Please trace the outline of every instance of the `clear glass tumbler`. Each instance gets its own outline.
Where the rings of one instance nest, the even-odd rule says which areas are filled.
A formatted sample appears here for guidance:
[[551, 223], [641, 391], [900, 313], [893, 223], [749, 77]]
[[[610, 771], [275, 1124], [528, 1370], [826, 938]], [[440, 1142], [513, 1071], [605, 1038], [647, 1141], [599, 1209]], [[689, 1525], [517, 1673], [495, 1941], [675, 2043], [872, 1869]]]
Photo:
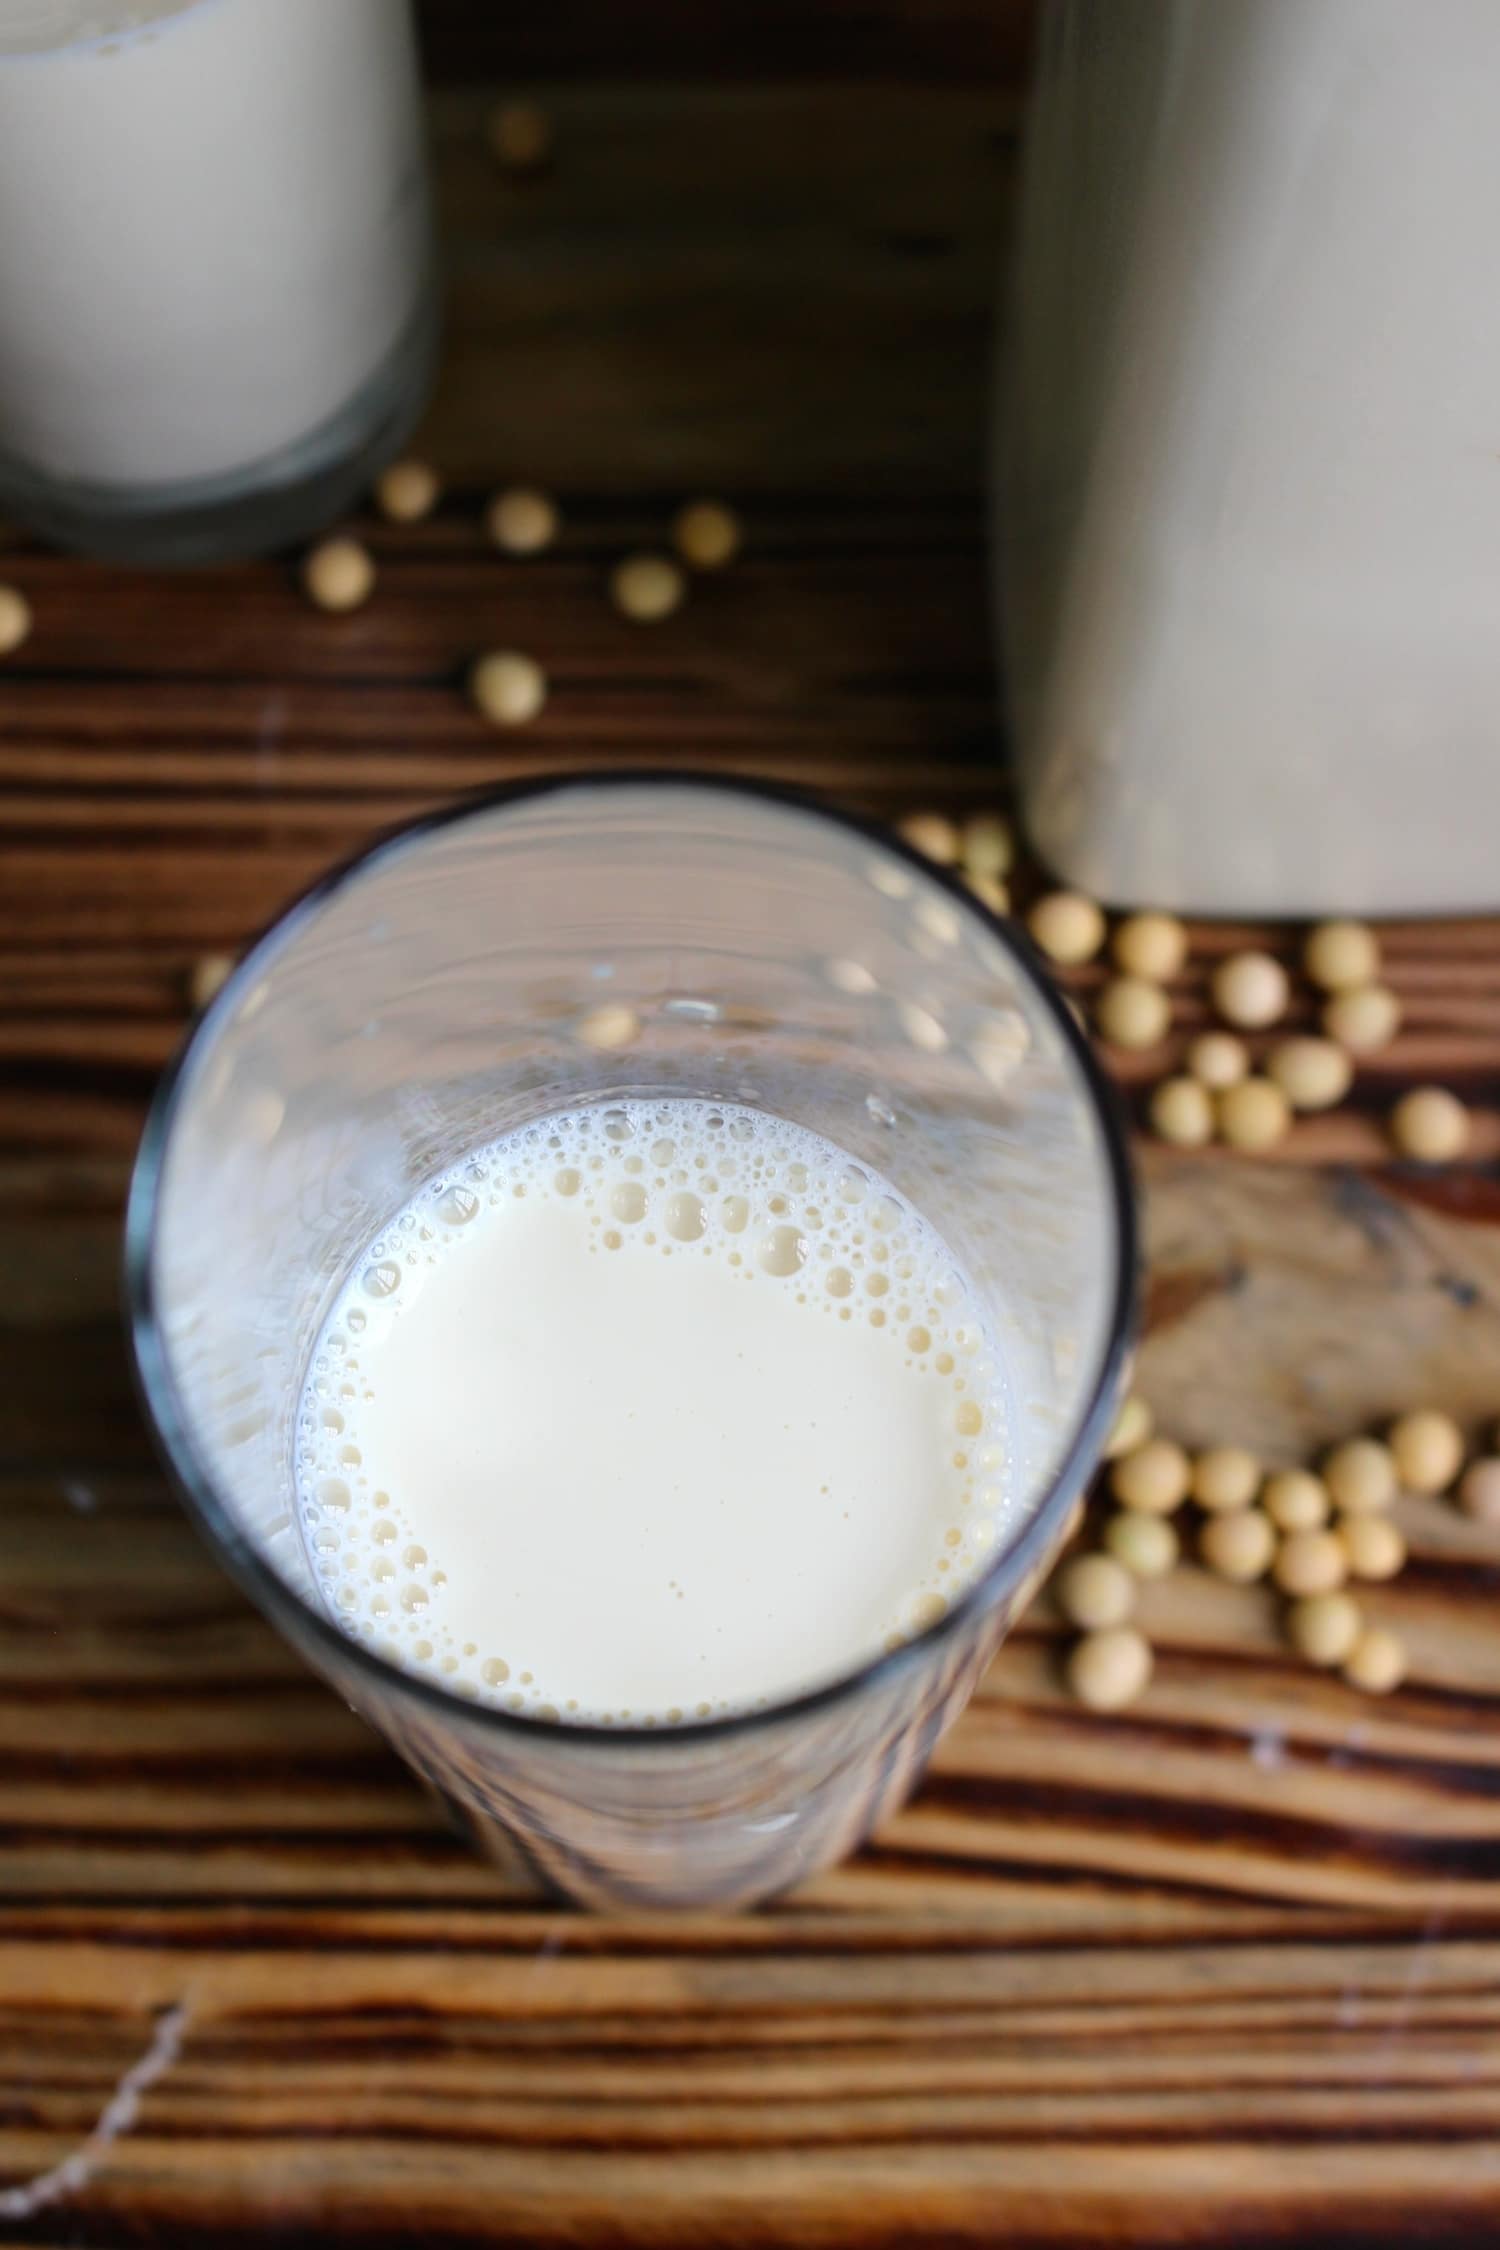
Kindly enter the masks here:
[[[550, 1885], [591, 1904], [735, 1904], [770, 1895], [845, 1854], [907, 1793], [1070, 1526], [1115, 1408], [1129, 1342], [1135, 1258], [1128, 1168], [1105, 1088], [1068, 1010], [1017, 935], [890, 835], [765, 789], [659, 775], [570, 777], [465, 803], [405, 830], [323, 880], [254, 947], [197, 1027], [159, 1091], [138, 1159], [127, 1224], [127, 1285], [140, 1383], [161, 1444], [190, 1510], [230, 1573], [317, 1671], [377, 1727], [483, 1845], [522, 1854]], [[986, 1304], [1017, 1410], [1010, 1438], [1016, 1536], [943, 1618], [893, 1653], [754, 1715], [649, 1730], [548, 1723], [465, 1701], [344, 1635], [324, 1605], [295, 1524], [292, 1438], [310, 1350], [351, 1261], [396, 1209], [469, 1148], [547, 1113], [588, 1100], [664, 1093], [751, 1104], [815, 1130], [886, 1175], [942, 1233]]]

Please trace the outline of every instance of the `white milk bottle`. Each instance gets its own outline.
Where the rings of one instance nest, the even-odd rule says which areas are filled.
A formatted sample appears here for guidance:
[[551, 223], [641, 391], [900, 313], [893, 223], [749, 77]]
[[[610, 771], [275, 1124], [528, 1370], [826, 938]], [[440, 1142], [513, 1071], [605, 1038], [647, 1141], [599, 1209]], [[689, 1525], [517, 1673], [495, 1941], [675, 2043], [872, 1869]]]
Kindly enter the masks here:
[[0, 510], [70, 544], [147, 559], [187, 560], [278, 544], [326, 521], [405, 435], [422, 402], [432, 359], [434, 308], [429, 214], [410, 0], [0, 0]]
[[1488, 0], [1066, 0], [1049, 17], [1028, 156], [1002, 525], [1006, 559], [1007, 656], [1029, 827], [1059, 872], [1108, 898], [1219, 913], [1427, 912], [1494, 908], [1500, 893], [1493, 839], [1500, 809], [1500, 301], [1494, 286], [1494, 214], [1500, 202], [1500, 7]]

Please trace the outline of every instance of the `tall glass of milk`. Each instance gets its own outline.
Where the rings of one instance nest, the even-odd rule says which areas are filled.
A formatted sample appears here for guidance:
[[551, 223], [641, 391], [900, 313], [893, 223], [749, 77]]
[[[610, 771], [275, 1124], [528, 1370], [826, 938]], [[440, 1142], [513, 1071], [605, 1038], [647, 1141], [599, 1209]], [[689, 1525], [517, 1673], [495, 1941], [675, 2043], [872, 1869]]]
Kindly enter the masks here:
[[407, 0], [0, 0], [0, 510], [70, 545], [142, 559], [178, 562], [267, 547], [299, 536], [334, 513], [407, 434], [424, 398], [434, 350], [435, 292], [414, 38]]
[[905, 1795], [1066, 1532], [1114, 1408], [1128, 1332], [1134, 1260], [1127, 1175], [1106, 1095], [1068, 1011], [1003, 925], [888, 835], [753, 787], [642, 776], [563, 778], [469, 803], [379, 844], [290, 909], [214, 1001], [161, 1090], [140, 1154], [127, 1230], [134, 1341], [144, 1394], [186, 1503], [231, 1573], [316, 1669], [374, 1723], [476, 1836], [585, 1902], [730, 1904], [769, 1895], [845, 1853]]

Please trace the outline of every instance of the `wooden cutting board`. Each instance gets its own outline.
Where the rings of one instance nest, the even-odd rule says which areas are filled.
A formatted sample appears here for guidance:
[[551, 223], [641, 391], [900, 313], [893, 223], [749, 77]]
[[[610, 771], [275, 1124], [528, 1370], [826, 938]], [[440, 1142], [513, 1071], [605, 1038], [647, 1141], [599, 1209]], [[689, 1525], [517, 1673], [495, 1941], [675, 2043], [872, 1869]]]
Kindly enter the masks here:
[[[13, 547], [0, 567], [33, 601], [36, 631], [0, 680], [0, 2241], [55, 2244], [1068, 2245], [1478, 2243], [1500, 2236], [1500, 1546], [1440, 1503], [1403, 1503], [1413, 1565], [1370, 1603], [1408, 1638], [1412, 1677], [1380, 1704], [1296, 1666], [1278, 1642], [1271, 1599], [1184, 1570], [1148, 1597], [1157, 1681], [1128, 1716], [1090, 1719], [1060, 1692], [1046, 1604], [1011, 1641], [916, 1799], [860, 1858], [775, 1909], [742, 1918], [585, 1919], [469, 1858], [380, 1745], [281, 1647], [205, 1557], [162, 1486], [128, 1391], [115, 1300], [119, 1203], [145, 1100], [184, 1023], [184, 979], [199, 953], [236, 947], [328, 859], [456, 790], [524, 772], [629, 760], [771, 775], [881, 813], [1002, 803], [979, 467], [992, 291], [1012, 153], [1012, 96], [827, 87], [754, 92], [574, 89], [558, 99], [559, 161], [543, 180], [507, 185], [481, 156], [477, 99], [444, 96], [438, 115], [452, 298], [449, 355], [427, 442], [453, 482], [438, 518], [409, 530], [361, 521], [381, 570], [369, 608], [344, 620], [310, 613], [281, 562], [151, 578]], [[1142, 1151], [1151, 1269], [1143, 1381], [1164, 1423], [1191, 1442], [1233, 1436], [1282, 1459], [1426, 1398], [1478, 1422], [1500, 1411], [1500, 972], [1494, 923], [1389, 932], [1407, 1026], [1336, 1117], [1300, 1126], [1271, 1163]], [[738, 501], [746, 554], [658, 630], [631, 629], [603, 599], [606, 569], [700, 487]], [[1480, 1164], [1432, 1178], [1389, 1168], [1379, 1119], [1400, 1085], [1435, 1076], [1476, 1102]], [[536, 654], [553, 688], [541, 721], [511, 738], [486, 731], [460, 693], [468, 659], [498, 641]], [[524, 565], [493, 556], [479, 527], [487, 491], [522, 476], [559, 493], [566, 526], [557, 550]], [[1198, 928], [1170, 1048], [1126, 1073], [1153, 1078], [1203, 1015], [1206, 969], [1244, 930]]]

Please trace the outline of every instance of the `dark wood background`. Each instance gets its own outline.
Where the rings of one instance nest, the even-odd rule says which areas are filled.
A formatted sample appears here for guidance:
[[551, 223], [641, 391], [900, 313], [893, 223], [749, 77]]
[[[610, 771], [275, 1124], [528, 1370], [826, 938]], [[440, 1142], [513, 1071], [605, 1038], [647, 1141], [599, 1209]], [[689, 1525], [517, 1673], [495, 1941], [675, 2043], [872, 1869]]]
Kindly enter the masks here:
[[548, 7], [522, 11], [465, 0], [418, 0], [428, 75], [443, 84], [487, 81], [514, 91], [532, 81], [785, 83], [830, 80], [849, 85], [885, 80], [905, 87], [982, 83], [992, 88], [1023, 88], [1035, 35], [1038, 0], [713, 0], [645, 0], [629, 9], [608, 0], [555, 0]]
[[[1377, 1705], [1291, 1663], [1266, 1596], [1183, 1571], [1148, 1599], [1158, 1678], [1138, 1711], [1091, 1720], [1061, 1693], [1045, 1603], [1009, 1645], [915, 1801], [860, 1858], [774, 1910], [741, 1918], [581, 1918], [478, 1863], [447, 1835], [394, 1761], [282, 1648], [210, 1565], [165, 1492], [128, 1391], [115, 1309], [118, 1209], [144, 1101], [184, 1022], [184, 977], [202, 950], [233, 949], [328, 857], [461, 787], [551, 764], [651, 759], [792, 777], [880, 812], [1004, 799], [986, 602], [982, 446], [1027, 11], [954, 4], [923, 12], [866, 6], [708, 11], [472, 10], [431, 7], [432, 54], [450, 73], [471, 23], [487, 69], [544, 93], [559, 128], [552, 171], [507, 183], [482, 154], [479, 90], [451, 83], [434, 107], [450, 275], [450, 347], [426, 442], [453, 482], [439, 517], [411, 530], [362, 521], [382, 573], [374, 601], [347, 620], [309, 613], [285, 561], [158, 578], [56, 558], [20, 541], [0, 561], [36, 607], [34, 637], [0, 672], [0, 2210], [3, 2243], [845, 2245], [1475, 2244], [1500, 2237], [1500, 1546], [1437, 1503], [1403, 1505], [1414, 1567], [1370, 1604], [1408, 1636], [1412, 1679]], [[1377, 1117], [1397, 1083], [1438, 1072], [1477, 1102], [1482, 1156], [1495, 1151], [1500, 988], [1491, 924], [1391, 933], [1409, 1027], [1339, 1117], [1300, 1127], [1276, 1164], [1144, 1155], [1152, 1270], [1145, 1387], [1187, 1440], [1238, 1436], [1281, 1457], [1427, 1396], [1477, 1422], [1500, 1409], [1500, 1207], [1484, 1167], [1425, 1181], [1387, 1167]], [[629, 629], [603, 601], [606, 568], [702, 486], [742, 505], [746, 556], [657, 631]], [[466, 661], [497, 640], [535, 651], [553, 679], [543, 720], [515, 738], [486, 732], [459, 692]], [[488, 489], [522, 475], [558, 491], [567, 527], [555, 553], [518, 565], [485, 550], [478, 519]], [[1200, 928], [1174, 1039], [1202, 1017], [1204, 968], [1238, 933]], [[748, 85], [715, 41], [766, 41]]]

